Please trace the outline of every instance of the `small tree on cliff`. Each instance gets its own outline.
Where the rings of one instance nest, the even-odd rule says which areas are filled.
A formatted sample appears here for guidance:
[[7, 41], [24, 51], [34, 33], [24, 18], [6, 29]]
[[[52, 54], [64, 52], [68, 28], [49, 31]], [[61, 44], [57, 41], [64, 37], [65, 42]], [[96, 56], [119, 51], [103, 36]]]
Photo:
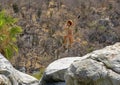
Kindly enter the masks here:
[[17, 49], [16, 43], [17, 39], [16, 39], [18, 34], [22, 32], [22, 29], [18, 26], [16, 25], [17, 19], [15, 19], [5, 14], [5, 12], [1, 11], [0, 14], [0, 53], [2, 53], [6, 58], [10, 59], [14, 52], [18, 52], [18, 47]]

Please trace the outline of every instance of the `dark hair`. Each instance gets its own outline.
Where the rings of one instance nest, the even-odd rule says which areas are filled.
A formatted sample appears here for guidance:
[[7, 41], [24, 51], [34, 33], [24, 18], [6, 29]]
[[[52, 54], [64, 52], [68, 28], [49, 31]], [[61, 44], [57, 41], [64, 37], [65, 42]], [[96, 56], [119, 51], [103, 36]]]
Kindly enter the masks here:
[[70, 23], [68, 24], [73, 25], [73, 23], [71, 20], [67, 21], [67, 23]]

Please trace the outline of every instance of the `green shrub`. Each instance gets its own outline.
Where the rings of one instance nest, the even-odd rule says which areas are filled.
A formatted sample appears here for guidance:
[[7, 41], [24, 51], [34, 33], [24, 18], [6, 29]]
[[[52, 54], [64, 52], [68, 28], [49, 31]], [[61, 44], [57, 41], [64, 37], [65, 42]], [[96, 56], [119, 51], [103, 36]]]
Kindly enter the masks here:
[[90, 46], [87, 50], [88, 53], [92, 52], [93, 50], [94, 52], [94, 47]]
[[109, 10], [112, 10], [113, 8], [112, 4], [109, 4]]
[[31, 75], [34, 77], [38, 79], [40, 79], [41, 78], [43, 74], [45, 69], [43, 68], [42, 67], [40, 71], [33, 74]]
[[100, 30], [105, 30], [106, 28], [106, 27], [102, 25], [100, 26], [99, 27]]
[[0, 53], [2, 53], [6, 58], [10, 59], [11, 57], [14, 53], [14, 52], [18, 52], [18, 49], [16, 45], [17, 37], [18, 34], [22, 32], [22, 31], [21, 27], [20, 27], [16, 25], [17, 19], [13, 18], [10, 16], [6, 15], [4, 11], [1, 11], [0, 14]]

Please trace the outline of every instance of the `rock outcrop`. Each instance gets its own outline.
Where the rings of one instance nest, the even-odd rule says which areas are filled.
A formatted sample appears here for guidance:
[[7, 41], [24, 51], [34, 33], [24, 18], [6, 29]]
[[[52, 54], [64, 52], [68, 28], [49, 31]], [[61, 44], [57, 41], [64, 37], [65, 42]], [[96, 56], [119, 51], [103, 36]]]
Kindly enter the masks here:
[[116, 43], [115, 45], [109, 46], [106, 47], [100, 50], [97, 50], [90, 53], [82, 57], [75, 57], [65, 58], [57, 60], [52, 63], [47, 67], [45, 72], [41, 80], [39, 85], [120, 85], [120, 43]]
[[77, 61], [73, 62], [66, 73], [65, 80], [66, 78], [66, 85], [120, 85], [120, 43], [118, 43], [112, 46], [109, 46], [103, 49], [95, 51], [84, 56], [82, 56], [87, 58]]
[[15, 69], [11, 64], [6, 58], [3, 58], [5, 57], [0, 54], [0, 85], [38, 85], [38, 80], [37, 79], [33, 77], [23, 73]]
[[82, 57], [67, 57], [69, 58], [64, 58], [57, 60], [52, 63], [47, 67], [41, 80], [40, 81], [40, 85], [65, 85], [65, 81], [64, 76], [66, 72], [69, 67], [73, 62], [73, 61], [78, 60], [82, 59], [80, 58]]

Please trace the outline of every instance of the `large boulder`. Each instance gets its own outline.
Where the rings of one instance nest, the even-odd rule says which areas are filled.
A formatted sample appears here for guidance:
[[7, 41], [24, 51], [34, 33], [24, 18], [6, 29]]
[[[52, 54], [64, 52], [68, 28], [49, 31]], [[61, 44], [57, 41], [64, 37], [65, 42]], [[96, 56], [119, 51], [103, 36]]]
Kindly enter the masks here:
[[5, 57], [0, 54], [0, 85], [38, 85], [38, 83], [39, 83], [37, 79], [33, 77], [19, 71], [14, 68], [13, 67], [11, 64]]
[[67, 71], [65, 76], [66, 84], [67, 85], [120, 85], [120, 43], [116, 43], [115, 45], [109, 46], [106, 47], [100, 50], [93, 51], [93, 52], [88, 54], [84, 56], [83, 55], [83, 59], [81, 59], [78, 61], [76, 61], [73, 63], [71, 65], [68, 69], [68, 71]]
[[65, 85], [65, 81], [64, 76], [66, 72], [69, 67], [73, 62], [73, 61], [78, 60], [82, 59], [80, 58], [82, 57], [67, 57], [69, 58], [65, 58], [59, 59], [51, 63], [46, 69], [41, 80], [40, 81], [40, 85]]

